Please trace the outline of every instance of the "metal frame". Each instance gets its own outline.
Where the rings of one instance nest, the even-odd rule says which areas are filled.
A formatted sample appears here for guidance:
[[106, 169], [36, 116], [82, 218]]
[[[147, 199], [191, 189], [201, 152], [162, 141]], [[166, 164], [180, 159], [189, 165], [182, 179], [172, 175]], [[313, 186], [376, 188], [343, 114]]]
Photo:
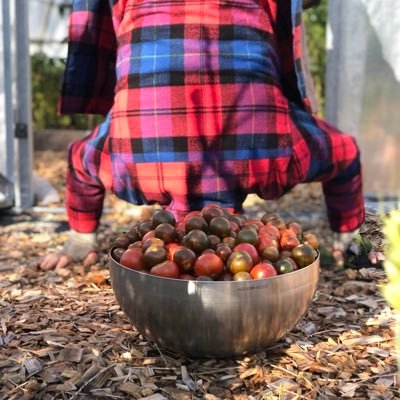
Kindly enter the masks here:
[[28, 0], [3, 0], [1, 4], [2, 40], [0, 44], [3, 51], [2, 66], [0, 66], [0, 172], [14, 185], [15, 201], [14, 206], [17, 211], [29, 208], [33, 205], [33, 188], [32, 181], [33, 159], [33, 142], [31, 108], [31, 83], [29, 41], [28, 6]]

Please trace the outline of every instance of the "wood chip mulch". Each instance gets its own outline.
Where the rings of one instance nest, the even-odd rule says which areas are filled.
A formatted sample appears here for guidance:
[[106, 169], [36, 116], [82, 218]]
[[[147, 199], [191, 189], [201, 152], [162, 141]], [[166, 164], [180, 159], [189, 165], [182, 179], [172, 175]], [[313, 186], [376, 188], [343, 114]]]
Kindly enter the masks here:
[[[103, 254], [99, 263], [91, 267], [75, 264], [69, 268], [45, 273], [37, 269], [37, 258], [50, 250], [58, 250], [65, 239], [65, 217], [50, 213], [37, 215], [30, 214], [0, 218], [0, 400], [33, 399], [43, 400], [62, 399], [142, 399], [151, 400], [174, 399], [244, 399], [268, 400], [273, 399], [400, 399], [394, 343], [394, 328], [395, 316], [380, 294], [380, 286], [385, 280], [384, 271], [366, 267], [360, 270], [338, 270], [322, 267], [319, 286], [313, 302], [306, 315], [286, 338], [265, 352], [226, 360], [206, 359], [191, 359], [159, 348], [140, 334], [129, 322], [119, 308], [109, 283], [109, 272], [107, 266], [107, 251], [118, 229], [123, 229], [124, 221], [119, 224], [114, 215], [104, 221], [100, 235], [100, 242]], [[363, 229], [379, 245], [383, 245], [379, 221], [370, 215]], [[125, 213], [115, 209], [120, 215]]]

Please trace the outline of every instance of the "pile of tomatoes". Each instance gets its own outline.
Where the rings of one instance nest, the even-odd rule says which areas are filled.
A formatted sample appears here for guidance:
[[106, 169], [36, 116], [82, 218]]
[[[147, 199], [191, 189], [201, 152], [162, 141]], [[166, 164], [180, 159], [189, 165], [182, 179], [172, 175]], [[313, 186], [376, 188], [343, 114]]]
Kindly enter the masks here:
[[144, 272], [161, 277], [190, 280], [240, 281], [266, 278], [292, 272], [309, 265], [316, 259], [319, 242], [313, 233], [303, 233], [301, 226], [296, 222], [285, 222], [277, 213], [267, 212], [259, 219], [248, 219], [244, 216], [235, 214], [217, 205], [205, 205], [202, 210], [189, 212], [182, 221], [177, 222], [173, 214], [165, 210], [161, 210], [155, 213], [152, 218], [135, 223], [128, 231], [117, 238], [112, 249], [112, 257], [125, 267]]

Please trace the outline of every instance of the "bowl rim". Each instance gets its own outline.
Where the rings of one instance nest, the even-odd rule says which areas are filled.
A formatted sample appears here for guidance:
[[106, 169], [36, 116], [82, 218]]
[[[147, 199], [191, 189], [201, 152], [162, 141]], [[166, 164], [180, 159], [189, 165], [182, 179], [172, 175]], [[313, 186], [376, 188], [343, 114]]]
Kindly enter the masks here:
[[318, 261], [319, 265], [320, 259], [320, 254], [319, 250], [316, 250], [317, 256], [313, 262], [307, 266], [294, 271], [288, 273], [265, 278], [248, 280], [242, 281], [207, 281], [189, 280], [173, 278], [166, 277], [162, 277], [138, 270], [131, 269], [123, 265], [117, 261], [112, 257], [112, 252], [117, 247], [112, 247], [108, 254], [110, 260], [115, 264], [124, 269], [141, 275], [150, 277], [152, 279], [168, 280], [176, 282], [182, 282], [187, 284], [189, 282], [193, 282], [196, 284], [227, 284], [225, 283], [233, 284], [254, 283], [258, 283], [260, 284], [264, 282], [273, 280], [282, 279], [293, 274], [313, 268]]

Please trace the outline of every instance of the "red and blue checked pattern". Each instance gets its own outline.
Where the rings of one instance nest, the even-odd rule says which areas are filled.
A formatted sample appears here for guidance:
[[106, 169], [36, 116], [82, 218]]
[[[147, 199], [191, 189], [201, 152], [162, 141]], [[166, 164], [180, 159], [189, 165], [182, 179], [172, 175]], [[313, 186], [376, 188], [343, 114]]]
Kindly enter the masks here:
[[[107, 9], [105, 1], [76, 1], [71, 20], [72, 43], [70, 47], [70, 60], [65, 76], [64, 105], [76, 99], [81, 111], [93, 111], [101, 98], [103, 108], [107, 103], [107, 85], [115, 83], [115, 93], [106, 120], [86, 139], [71, 144], [66, 201], [71, 228], [83, 232], [95, 231], [100, 217], [105, 190], [110, 190], [123, 199], [135, 204], [160, 203], [178, 215], [213, 202], [239, 211], [247, 193], [257, 193], [265, 199], [277, 199], [298, 183], [318, 180], [323, 182], [331, 225], [337, 231], [351, 231], [361, 224], [364, 216], [358, 148], [352, 138], [337, 131], [322, 121], [317, 120], [305, 111], [307, 100], [303, 92], [304, 86], [299, 79], [301, 71], [295, 57], [298, 47], [299, 1], [265, 0], [261, 2], [252, 0], [188, 1], [153, 1], [121, 0], [112, 2], [113, 7]], [[110, 54], [114, 45], [115, 76], [107, 80], [107, 74], [93, 72], [94, 84], [87, 71], [97, 62], [92, 60], [84, 68], [87, 86], [83, 79], [75, 83], [72, 70], [78, 71], [86, 59], [71, 49], [81, 49], [80, 32], [84, 44], [103, 49], [96, 54], [101, 58]], [[107, 41], [110, 25], [104, 21], [112, 19], [114, 41]]]

